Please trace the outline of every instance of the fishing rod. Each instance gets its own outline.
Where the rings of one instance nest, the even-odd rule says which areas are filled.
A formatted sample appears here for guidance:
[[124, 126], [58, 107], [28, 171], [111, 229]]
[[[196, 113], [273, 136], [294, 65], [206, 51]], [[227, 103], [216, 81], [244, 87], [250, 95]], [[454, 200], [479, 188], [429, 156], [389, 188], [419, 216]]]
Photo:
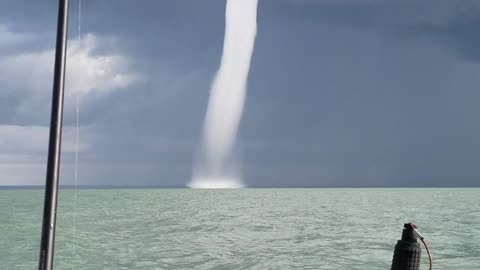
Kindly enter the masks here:
[[52, 97], [51, 118], [50, 122], [49, 137], [48, 155], [46, 177], [44, 205], [41, 240], [40, 249], [39, 270], [52, 270], [53, 266], [56, 218], [59, 176], [61, 149], [62, 130], [64, 97], [65, 75], [67, 44], [68, 20], [68, 14], [69, 0], [59, 0], [55, 56]]

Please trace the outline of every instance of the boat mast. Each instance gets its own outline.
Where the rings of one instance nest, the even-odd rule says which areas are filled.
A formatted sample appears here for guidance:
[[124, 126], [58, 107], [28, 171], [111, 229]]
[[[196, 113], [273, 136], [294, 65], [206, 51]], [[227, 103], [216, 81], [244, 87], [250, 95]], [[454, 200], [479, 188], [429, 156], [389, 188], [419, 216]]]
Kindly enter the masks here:
[[53, 266], [54, 245], [55, 237], [56, 216], [58, 189], [60, 161], [62, 130], [64, 96], [65, 74], [67, 39], [68, 17], [68, 4], [69, 0], [59, 0], [55, 57], [52, 102], [50, 126], [47, 168], [42, 229], [39, 264], [39, 270], [52, 270]]

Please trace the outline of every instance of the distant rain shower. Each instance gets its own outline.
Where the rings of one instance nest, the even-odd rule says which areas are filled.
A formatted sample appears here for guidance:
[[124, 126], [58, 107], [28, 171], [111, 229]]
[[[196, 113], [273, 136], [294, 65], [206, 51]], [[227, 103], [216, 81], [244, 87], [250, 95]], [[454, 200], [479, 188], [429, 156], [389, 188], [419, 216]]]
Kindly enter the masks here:
[[208, 106], [204, 125], [203, 142], [198, 159], [195, 161], [192, 179], [188, 186], [192, 188], [239, 188], [244, 187], [239, 170], [239, 161], [235, 159], [234, 150], [238, 127], [242, 116], [246, 92], [246, 86], [256, 34], [257, 22], [257, 0], [228, 0], [226, 6], [225, 34], [223, 52], [220, 67], [215, 77], [211, 88]]

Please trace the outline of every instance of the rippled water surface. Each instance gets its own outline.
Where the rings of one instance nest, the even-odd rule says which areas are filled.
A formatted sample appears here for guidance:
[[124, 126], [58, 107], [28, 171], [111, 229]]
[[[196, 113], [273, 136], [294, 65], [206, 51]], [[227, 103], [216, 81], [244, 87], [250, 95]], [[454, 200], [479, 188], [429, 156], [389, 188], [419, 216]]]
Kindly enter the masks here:
[[[73, 210], [73, 190], [61, 190], [59, 201], [55, 269], [262, 269], [389, 269], [394, 247], [400, 236], [403, 223], [410, 221], [417, 223], [431, 247], [434, 258], [434, 269], [480, 269], [480, 189], [263, 189], [217, 190], [160, 189], [146, 190], [105, 190], [78, 190], [76, 215]], [[43, 198], [43, 190], [0, 190], [0, 269], [36, 269], [39, 250], [40, 226]], [[428, 269], [424, 262], [422, 269]]]

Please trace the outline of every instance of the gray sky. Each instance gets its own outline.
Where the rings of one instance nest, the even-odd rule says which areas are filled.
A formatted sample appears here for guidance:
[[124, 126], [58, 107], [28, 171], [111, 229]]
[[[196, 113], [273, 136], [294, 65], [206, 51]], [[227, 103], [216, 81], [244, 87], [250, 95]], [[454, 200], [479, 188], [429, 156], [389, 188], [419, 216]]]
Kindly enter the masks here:
[[[238, 154], [243, 161], [244, 181], [251, 186], [480, 186], [480, 125], [477, 119], [480, 114], [480, 3], [475, 0], [454, 1], [446, 0], [412, 1], [358, 0], [259, 0], [258, 31], [249, 80], [245, 113], [240, 128]], [[80, 184], [181, 186], [190, 180], [193, 156], [199, 144], [210, 84], [220, 60], [223, 43], [225, 0], [138, 1], [118, 0], [82, 0], [82, 40], [78, 41], [78, 1], [71, 1], [69, 56], [67, 63], [66, 107], [61, 182], [72, 184], [76, 96], [80, 97]], [[44, 183], [53, 64], [53, 54], [57, 1], [29, 1], [5, 0], [0, 2], [0, 185], [39, 185]]]

